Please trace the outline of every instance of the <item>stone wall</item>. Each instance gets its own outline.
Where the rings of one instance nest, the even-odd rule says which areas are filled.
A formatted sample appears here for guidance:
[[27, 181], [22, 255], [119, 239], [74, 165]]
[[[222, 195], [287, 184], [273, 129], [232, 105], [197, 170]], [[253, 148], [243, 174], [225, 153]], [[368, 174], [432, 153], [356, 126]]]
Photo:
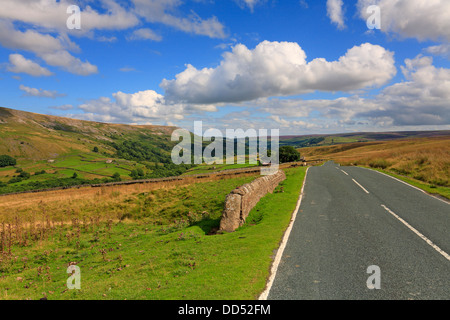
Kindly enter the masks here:
[[237, 188], [230, 193], [226, 198], [224, 210], [220, 226], [220, 230], [230, 232], [232, 232], [244, 224], [246, 219], [253, 208], [260, 200], [263, 197], [268, 193], [272, 193], [279, 184], [286, 179], [284, 171], [279, 170], [276, 174], [259, 178], [250, 183]]

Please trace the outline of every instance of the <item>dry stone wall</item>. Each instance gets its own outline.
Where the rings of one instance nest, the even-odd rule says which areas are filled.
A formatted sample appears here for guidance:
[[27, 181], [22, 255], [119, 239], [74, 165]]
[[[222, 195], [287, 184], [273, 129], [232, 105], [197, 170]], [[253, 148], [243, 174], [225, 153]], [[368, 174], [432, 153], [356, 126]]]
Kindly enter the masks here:
[[228, 195], [225, 202], [224, 210], [220, 226], [220, 230], [230, 232], [232, 232], [244, 224], [246, 219], [253, 208], [260, 200], [263, 197], [268, 193], [272, 193], [279, 184], [286, 179], [284, 171], [280, 170], [275, 174], [259, 178], [250, 183], [237, 188]]

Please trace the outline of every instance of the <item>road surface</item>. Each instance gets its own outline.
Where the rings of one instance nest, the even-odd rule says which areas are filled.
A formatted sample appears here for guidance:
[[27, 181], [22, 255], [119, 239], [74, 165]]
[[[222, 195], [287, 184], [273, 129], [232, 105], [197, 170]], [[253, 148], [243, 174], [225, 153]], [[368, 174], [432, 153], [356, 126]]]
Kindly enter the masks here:
[[[368, 169], [355, 167], [341, 167], [331, 161], [322, 166], [310, 168], [308, 172], [302, 202], [268, 294], [268, 300], [350, 299], [365, 300], [450, 299], [450, 212], [450, 205], [392, 178]], [[379, 266], [381, 288], [369, 290], [368, 279], [373, 275], [378, 275], [372, 270], [367, 271], [370, 266]], [[371, 278], [369, 285], [378, 283]]]

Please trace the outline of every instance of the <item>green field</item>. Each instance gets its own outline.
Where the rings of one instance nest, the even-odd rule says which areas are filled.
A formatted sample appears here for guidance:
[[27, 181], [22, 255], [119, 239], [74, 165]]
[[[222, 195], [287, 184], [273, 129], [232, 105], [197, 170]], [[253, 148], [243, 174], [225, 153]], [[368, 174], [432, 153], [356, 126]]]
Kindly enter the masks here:
[[[38, 299], [46, 295], [48, 299], [175, 299], [179, 300], [204, 299], [256, 299], [265, 287], [273, 255], [289, 223], [298, 199], [305, 173], [305, 168], [286, 169], [287, 180], [282, 183], [284, 192], [280, 192], [280, 188], [264, 197], [250, 214], [247, 224], [234, 233], [213, 235], [207, 235], [211, 228], [218, 226], [226, 194], [236, 187], [255, 178], [238, 178], [197, 184], [186, 187], [134, 195], [124, 202], [123, 210], [128, 211], [127, 205], [134, 207], [135, 211], [130, 211], [129, 219], [109, 220], [89, 223], [88, 217], [94, 217], [99, 213], [93, 208], [84, 208], [84, 212], [78, 212], [79, 223], [47, 230], [48, 235], [25, 246], [13, 245], [11, 258], [4, 254], [1, 266], [0, 299]], [[70, 263], [75, 263], [81, 268], [81, 290], [66, 290], [67, 277], [66, 270]]]

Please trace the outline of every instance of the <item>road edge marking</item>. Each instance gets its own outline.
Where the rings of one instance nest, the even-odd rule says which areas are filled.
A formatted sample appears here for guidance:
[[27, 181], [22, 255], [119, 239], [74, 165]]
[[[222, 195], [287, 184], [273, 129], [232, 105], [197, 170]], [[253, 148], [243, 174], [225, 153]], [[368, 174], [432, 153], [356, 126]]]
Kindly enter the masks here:
[[413, 227], [403, 219], [396, 214], [394, 212], [384, 205], [381, 205], [384, 209], [401, 222], [412, 231], [428, 244], [434, 249], [448, 260], [450, 261], [450, 255], [448, 254], [430, 240], [416, 229]]
[[267, 282], [265, 290], [261, 294], [257, 300], [267, 300], [275, 279], [278, 269], [282, 257], [288, 241], [292, 230], [303, 199], [304, 194], [304, 190], [306, 183], [308, 172], [311, 167], [307, 168], [304, 179], [303, 184], [297, 204], [295, 209], [292, 215], [291, 222], [286, 230], [279, 247], [275, 258], [272, 264], [270, 276]]
[[370, 194], [370, 192], [366, 190], [363, 186], [354, 179], [352, 179], [354, 183], [356, 183], [362, 190], [368, 194]]
[[402, 180], [395, 177], [379, 171], [368, 168], [362, 167], [357, 167], [381, 174], [395, 180], [404, 184], [421, 192], [433, 198], [449, 205], [450, 205], [450, 201], [447, 201], [431, 194], [424, 190], [418, 187], [412, 185]]

